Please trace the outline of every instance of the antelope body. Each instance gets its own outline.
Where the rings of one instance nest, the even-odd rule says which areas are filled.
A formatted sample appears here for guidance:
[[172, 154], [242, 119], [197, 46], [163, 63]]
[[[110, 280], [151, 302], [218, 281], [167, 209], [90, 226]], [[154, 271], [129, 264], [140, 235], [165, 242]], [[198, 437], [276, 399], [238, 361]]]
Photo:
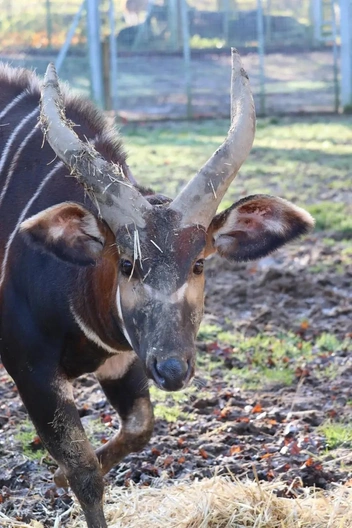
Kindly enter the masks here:
[[[227, 140], [173, 201], [137, 186], [131, 175], [119, 137], [109, 129], [103, 117], [89, 102], [60, 91], [55, 71], [50, 65], [43, 85], [30, 71], [0, 68], [0, 254], [1, 352], [3, 364], [13, 378], [44, 445], [60, 465], [54, 477], [58, 486], [70, 485], [81, 504], [89, 528], [106, 528], [103, 510], [103, 475], [129, 453], [143, 447], [150, 438], [153, 428], [153, 414], [148, 391], [148, 378], [165, 390], [178, 390], [185, 386], [193, 376], [195, 356], [194, 342], [202, 316], [204, 284], [203, 259], [216, 251], [226, 258], [241, 260], [259, 258], [312, 227], [312, 218], [303, 210], [279, 198], [258, 195], [242, 199], [220, 214], [216, 210], [227, 189], [250, 150], [254, 136], [255, 114], [249, 83], [237, 53], [233, 51], [232, 122]], [[71, 381], [80, 375], [94, 371], [104, 392], [118, 414], [121, 426], [117, 435], [95, 452], [86, 438], [72, 395]]]

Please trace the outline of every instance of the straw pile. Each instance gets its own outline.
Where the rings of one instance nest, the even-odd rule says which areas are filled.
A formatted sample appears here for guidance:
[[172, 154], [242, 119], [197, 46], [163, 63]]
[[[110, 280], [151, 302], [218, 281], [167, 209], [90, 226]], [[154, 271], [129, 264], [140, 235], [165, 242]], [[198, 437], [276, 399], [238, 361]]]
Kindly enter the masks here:
[[[226, 478], [215, 477], [190, 484], [182, 484], [159, 489], [153, 488], [111, 488], [107, 490], [107, 502], [105, 509], [109, 527], [114, 528], [238, 528], [247, 527], [264, 528], [352, 528], [352, 490], [342, 485], [328, 493], [306, 490], [306, 496], [295, 499], [280, 498], [275, 495], [274, 489], [278, 490], [279, 484], [265, 484], [232, 482]], [[43, 528], [40, 522], [34, 521], [29, 525], [1, 517], [0, 524], [7, 528]], [[69, 528], [85, 528], [85, 524], [81, 516], [68, 523]], [[77, 514], [78, 506], [72, 513]], [[62, 524], [57, 520], [56, 527]]]

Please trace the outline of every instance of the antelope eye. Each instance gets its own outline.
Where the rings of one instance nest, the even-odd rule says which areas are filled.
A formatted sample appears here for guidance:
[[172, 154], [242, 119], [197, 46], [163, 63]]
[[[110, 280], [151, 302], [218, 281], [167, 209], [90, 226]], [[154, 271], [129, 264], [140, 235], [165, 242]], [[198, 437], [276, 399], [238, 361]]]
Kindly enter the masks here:
[[204, 259], [197, 260], [193, 267], [193, 273], [197, 275], [201, 275], [203, 273], [204, 269]]
[[120, 269], [122, 274], [129, 277], [131, 274], [133, 270], [133, 263], [130, 261], [126, 259], [121, 259], [120, 264]]

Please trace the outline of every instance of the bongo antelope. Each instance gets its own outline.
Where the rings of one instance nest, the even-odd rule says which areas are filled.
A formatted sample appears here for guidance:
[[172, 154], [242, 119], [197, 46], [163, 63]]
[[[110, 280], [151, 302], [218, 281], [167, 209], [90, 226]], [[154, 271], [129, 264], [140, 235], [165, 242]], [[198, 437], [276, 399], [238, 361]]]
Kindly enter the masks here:
[[[89, 528], [106, 528], [103, 510], [103, 475], [129, 453], [140, 449], [149, 441], [153, 428], [153, 413], [148, 390], [148, 378], [162, 389], [172, 391], [184, 388], [193, 377], [195, 358], [195, 339], [202, 316], [204, 283], [203, 260], [215, 251], [225, 258], [240, 261], [260, 258], [309, 230], [313, 224], [311, 216], [302, 209], [282, 199], [264, 195], [255, 195], [240, 200], [221, 213], [215, 212], [251, 148], [255, 130], [255, 111], [248, 78], [234, 49], [232, 72], [232, 123], [226, 140], [174, 200], [137, 186], [131, 174], [120, 139], [92, 104], [61, 89], [53, 66], [49, 65], [43, 85], [31, 72], [2, 66], [0, 70], [0, 253], [1, 353], [3, 364], [13, 379], [43, 443], [60, 466], [54, 478], [58, 486], [70, 485], [81, 505]], [[87, 440], [73, 399], [71, 383], [78, 375], [94, 371], [106, 396], [118, 413], [121, 426], [118, 434], [95, 452]]]

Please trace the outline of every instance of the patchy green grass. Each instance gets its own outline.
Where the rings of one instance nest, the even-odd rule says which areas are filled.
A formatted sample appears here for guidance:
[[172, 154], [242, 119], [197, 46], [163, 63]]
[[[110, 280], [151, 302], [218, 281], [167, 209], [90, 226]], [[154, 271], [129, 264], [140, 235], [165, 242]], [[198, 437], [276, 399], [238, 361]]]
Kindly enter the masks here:
[[[224, 331], [215, 325], [202, 325], [198, 338], [206, 342], [217, 342], [220, 348], [224, 346], [229, 346], [233, 349], [230, 354], [241, 366], [232, 368], [225, 371], [225, 378], [231, 379], [248, 388], [257, 388], [264, 385], [273, 384], [291, 385], [297, 376], [297, 370], [306, 361], [312, 358], [312, 344], [291, 333], [283, 334], [276, 336], [261, 334], [251, 337], [244, 337], [241, 333]], [[211, 351], [206, 354], [200, 354], [198, 361], [198, 372], [201, 377], [203, 372], [210, 373], [218, 361], [217, 356], [213, 356]]]
[[[299, 336], [289, 332], [276, 335], [259, 334], [252, 337], [245, 337], [241, 333], [224, 331], [220, 326], [205, 324], [201, 326], [198, 338], [209, 345], [209, 352], [199, 354], [197, 372], [200, 377], [211, 378], [213, 370], [219, 366], [219, 356], [212, 352], [215, 342], [220, 350], [227, 347], [228, 358], [234, 358], [236, 366], [227, 370], [220, 366], [224, 371], [224, 376], [228, 381], [235, 382], [246, 388], [255, 389], [268, 385], [278, 384], [289, 386], [302, 375], [308, 375], [310, 370], [306, 371], [306, 365], [316, 357], [330, 355], [343, 350], [348, 350], [349, 344], [348, 339], [341, 341], [334, 334], [324, 333], [318, 336], [313, 340], [304, 340]], [[338, 374], [335, 365], [327, 366], [318, 364], [314, 367], [315, 375], [332, 378]]]
[[151, 386], [150, 391], [152, 400], [155, 404], [154, 409], [155, 418], [163, 419], [169, 422], [174, 422], [177, 420], [189, 419], [188, 414], [183, 411], [183, 407], [189, 400], [193, 398], [196, 390], [195, 386], [191, 386], [184, 391], [176, 392], [171, 392], [171, 393], [163, 391], [154, 386]]
[[35, 429], [32, 423], [28, 418], [22, 423], [21, 423], [15, 436], [15, 441], [19, 444], [23, 454], [28, 458], [32, 460], [40, 460], [48, 454], [45, 449], [41, 445], [40, 440], [37, 444], [37, 434]]
[[[32, 460], [40, 460], [44, 457], [49, 456], [46, 450], [42, 445], [32, 422], [28, 418], [19, 425], [18, 431], [14, 437], [15, 441], [19, 444], [21, 450], [26, 457]], [[106, 424], [103, 423], [100, 418], [98, 419], [92, 419], [84, 420], [84, 428], [88, 438], [92, 445], [96, 448], [101, 445], [100, 440], [102, 436], [109, 437], [111, 433]]]
[[[352, 116], [343, 117], [289, 118], [259, 119], [254, 147], [251, 154], [241, 170], [222, 204], [223, 209], [246, 194], [267, 193], [281, 196], [309, 209], [316, 218], [318, 229], [323, 230], [341, 232], [341, 237], [350, 238], [352, 228], [352, 214], [351, 205], [348, 199], [352, 191], [351, 169], [352, 165]], [[158, 191], [173, 197], [197, 171], [224, 139], [229, 124], [225, 119], [212, 121], [168, 123], [144, 126], [133, 124], [122, 130], [130, 156], [131, 167], [137, 178], [143, 184], [151, 186]]]
[[348, 204], [331, 202], [321, 202], [308, 207], [309, 211], [315, 219], [316, 223], [315, 227], [319, 230], [328, 230], [339, 231], [343, 236], [352, 238], [352, 205]]
[[352, 424], [348, 423], [342, 423], [328, 421], [319, 426], [318, 430], [325, 436], [328, 450], [332, 450], [336, 448], [341, 446], [349, 448], [352, 447]]

